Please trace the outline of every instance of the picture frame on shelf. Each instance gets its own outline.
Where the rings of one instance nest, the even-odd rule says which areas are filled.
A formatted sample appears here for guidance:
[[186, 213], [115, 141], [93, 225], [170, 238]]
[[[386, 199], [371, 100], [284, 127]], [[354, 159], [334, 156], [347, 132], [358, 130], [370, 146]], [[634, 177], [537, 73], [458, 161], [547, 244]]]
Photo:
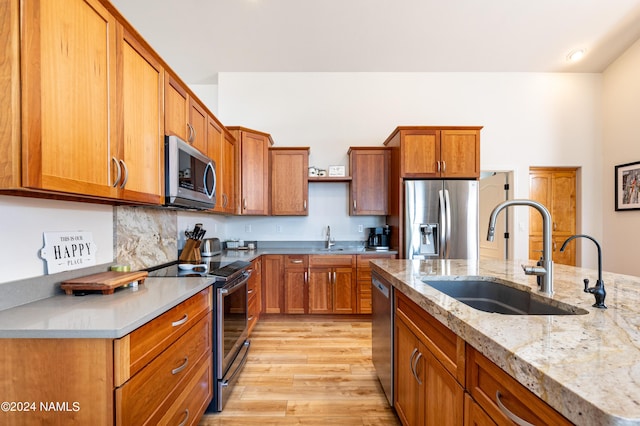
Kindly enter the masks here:
[[640, 210], [640, 161], [636, 162], [624, 164], [615, 166], [615, 211]]
[[329, 167], [328, 176], [331, 177], [345, 177], [346, 175], [346, 170], [344, 165], [330, 165]]

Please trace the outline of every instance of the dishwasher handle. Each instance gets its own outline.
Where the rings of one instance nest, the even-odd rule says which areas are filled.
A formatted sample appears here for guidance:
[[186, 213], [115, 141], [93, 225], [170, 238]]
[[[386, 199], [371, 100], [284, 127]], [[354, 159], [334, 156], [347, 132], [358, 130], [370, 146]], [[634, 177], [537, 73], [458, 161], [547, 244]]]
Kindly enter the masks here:
[[375, 278], [372, 278], [373, 289], [374, 288], [375, 288], [380, 291], [384, 297], [388, 299], [390, 296], [390, 291], [388, 287], [381, 282]]

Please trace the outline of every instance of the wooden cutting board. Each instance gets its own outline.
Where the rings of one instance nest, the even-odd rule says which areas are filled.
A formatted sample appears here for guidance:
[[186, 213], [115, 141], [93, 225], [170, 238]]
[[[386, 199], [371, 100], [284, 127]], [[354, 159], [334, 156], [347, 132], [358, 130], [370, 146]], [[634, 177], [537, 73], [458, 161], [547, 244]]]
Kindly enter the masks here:
[[148, 275], [148, 271], [127, 272], [109, 271], [61, 282], [61, 287], [67, 295], [72, 295], [74, 291], [100, 291], [104, 294], [113, 294], [116, 288], [123, 286], [135, 281], [142, 285]]

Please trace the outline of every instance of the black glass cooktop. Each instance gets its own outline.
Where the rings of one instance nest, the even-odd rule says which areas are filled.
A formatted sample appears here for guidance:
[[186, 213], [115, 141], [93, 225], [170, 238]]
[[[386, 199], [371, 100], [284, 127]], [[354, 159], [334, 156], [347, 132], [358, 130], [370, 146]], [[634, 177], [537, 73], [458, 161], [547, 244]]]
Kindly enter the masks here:
[[182, 264], [177, 261], [145, 269], [149, 272], [149, 277], [204, 277], [209, 276], [224, 280], [246, 269], [251, 265], [250, 262], [236, 260], [236, 261], [223, 260], [220, 255], [215, 257], [204, 258], [202, 264]]

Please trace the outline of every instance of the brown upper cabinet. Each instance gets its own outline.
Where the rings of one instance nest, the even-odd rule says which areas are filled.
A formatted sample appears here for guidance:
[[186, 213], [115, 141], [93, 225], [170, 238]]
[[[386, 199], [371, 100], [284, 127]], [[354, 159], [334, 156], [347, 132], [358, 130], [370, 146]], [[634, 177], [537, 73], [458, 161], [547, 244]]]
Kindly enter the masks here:
[[352, 147], [348, 150], [352, 179], [350, 185], [350, 192], [349, 209], [350, 215], [388, 215], [388, 192], [390, 153], [389, 149], [384, 147]]
[[271, 177], [270, 181], [271, 191], [271, 215], [308, 215], [308, 169], [309, 147], [290, 147], [288, 148], [270, 148], [270, 173]]
[[165, 130], [168, 135], [175, 135], [188, 142], [197, 149], [203, 153], [207, 153], [207, 136], [208, 116], [206, 110], [189, 93], [177, 77], [167, 72], [165, 82]]
[[[0, 57], [0, 80], [8, 83], [0, 104], [0, 109], [9, 119], [0, 121], [0, 135], [5, 142], [0, 150], [0, 184], [2, 189], [23, 189], [51, 193], [95, 197], [105, 199], [124, 199], [156, 204], [162, 203], [162, 184], [161, 113], [163, 68], [146, 47], [136, 41], [103, 3], [96, 0], [36, 1], [25, 2], [20, 10], [17, 1], [10, 1], [0, 14], [2, 40], [9, 40]], [[143, 104], [140, 94], [150, 94]]]
[[235, 140], [231, 134], [212, 116], [208, 116], [207, 139], [207, 148], [209, 157], [215, 162], [216, 168], [216, 204], [213, 211], [223, 213], [228, 213], [233, 214], [236, 210], [234, 190], [235, 186], [234, 178], [235, 160]]
[[235, 183], [236, 199], [239, 203], [236, 213], [244, 215], [269, 215], [269, 148], [274, 142], [269, 134], [241, 127], [236, 126], [227, 128], [236, 140], [235, 150], [236, 154]]
[[482, 127], [443, 127], [417, 126], [415, 127], [397, 127], [384, 143], [387, 147], [396, 149], [392, 153], [392, 161], [399, 161], [400, 173], [401, 178], [479, 178], [480, 170], [480, 131]]
[[123, 113], [120, 121], [123, 126], [123, 134], [117, 157], [122, 167], [125, 182], [119, 186], [124, 190], [120, 198], [159, 204], [163, 202], [164, 151], [163, 100], [163, 79], [164, 71], [159, 61], [144, 48], [129, 31], [125, 30], [121, 43], [122, 49], [121, 55], [123, 71], [122, 84], [122, 91]]

